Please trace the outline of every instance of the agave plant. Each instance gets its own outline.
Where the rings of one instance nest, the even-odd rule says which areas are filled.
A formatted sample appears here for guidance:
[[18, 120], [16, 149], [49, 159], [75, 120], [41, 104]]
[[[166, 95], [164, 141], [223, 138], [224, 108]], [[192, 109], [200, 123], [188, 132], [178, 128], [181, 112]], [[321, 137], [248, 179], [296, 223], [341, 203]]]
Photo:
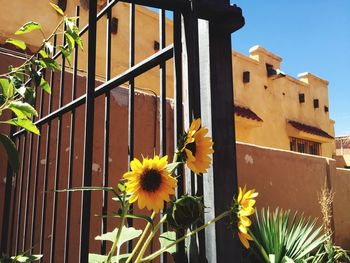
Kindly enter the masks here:
[[253, 251], [258, 260], [262, 262], [275, 263], [299, 263], [309, 262], [310, 258], [310, 253], [318, 249], [323, 243], [327, 239], [327, 235], [322, 233], [322, 226], [317, 228], [315, 227], [316, 221], [315, 219], [306, 218], [301, 214], [295, 213], [291, 216], [290, 210], [284, 211], [278, 208], [272, 213], [268, 208], [266, 212], [263, 208], [260, 213], [256, 212], [254, 222], [251, 227], [250, 234], [253, 238], [254, 244], [252, 245]]

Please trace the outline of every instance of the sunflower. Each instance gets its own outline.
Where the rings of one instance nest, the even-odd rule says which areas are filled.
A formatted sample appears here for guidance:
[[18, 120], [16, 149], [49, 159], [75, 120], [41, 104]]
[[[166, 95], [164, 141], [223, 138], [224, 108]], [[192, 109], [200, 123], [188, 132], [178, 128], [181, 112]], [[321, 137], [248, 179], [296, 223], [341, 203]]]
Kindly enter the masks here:
[[191, 124], [189, 131], [185, 135], [184, 141], [181, 150], [183, 158], [186, 160], [186, 164], [193, 172], [197, 174], [201, 174], [206, 173], [208, 168], [209, 168], [211, 163], [211, 158], [208, 156], [214, 152], [212, 148], [213, 144], [212, 139], [206, 136], [209, 130], [204, 127], [201, 127], [201, 119], [194, 119]]
[[254, 207], [253, 207], [256, 202], [254, 198], [258, 196], [258, 193], [254, 189], [247, 191], [245, 186], [243, 190], [241, 189], [243, 188], [239, 187], [239, 194], [237, 199], [238, 209], [237, 215], [238, 219], [238, 236], [244, 247], [248, 249], [250, 247], [249, 245], [249, 241], [247, 240], [253, 240], [253, 238], [249, 235], [248, 231], [249, 227], [252, 223], [248, 216], [252, 215], [255, 211]]
[[160, 209], [163, 209], [164, 201], [170, 201], [170, 195], [175, 194], [175, 188], [177, 185], [177, 180], [169, 174], [166, 168], [168, 156], [161, 157], [155, 155], [153, 159], [143, 158], [142, 164], [136, 157], [130, 164], [131, 171], [124, 174], [123, 177], [127, 180], [126, 184], [126, 192], [131, 194], [129, 201], [130, 204], [138, 200], [138, 207], [142, 210], [145, 206], [149, 210], [153, 210], [158, 213]]

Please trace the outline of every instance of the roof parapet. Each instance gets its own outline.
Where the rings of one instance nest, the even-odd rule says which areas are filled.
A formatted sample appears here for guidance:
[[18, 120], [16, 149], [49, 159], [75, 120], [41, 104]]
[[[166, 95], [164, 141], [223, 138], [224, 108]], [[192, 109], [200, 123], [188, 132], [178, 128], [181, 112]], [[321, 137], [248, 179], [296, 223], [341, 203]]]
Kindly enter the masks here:
[[272, 65], [274, 68], [279, 69], [280, 68], [280, 64], [282, 60], [282, 58], [273, 53], [258, 45], [256, 45], [249, 49], [250, 56], [252, 59]]
[[322, 79], [319, 77], [308, 72], [304, 72], [297, 75], [300, 81], [305, 82], [303, 83], [311, 84], [311, 82], [320, 82], [324, 84], [326, 86], [328, 86], [329, 82], [326, 80]]

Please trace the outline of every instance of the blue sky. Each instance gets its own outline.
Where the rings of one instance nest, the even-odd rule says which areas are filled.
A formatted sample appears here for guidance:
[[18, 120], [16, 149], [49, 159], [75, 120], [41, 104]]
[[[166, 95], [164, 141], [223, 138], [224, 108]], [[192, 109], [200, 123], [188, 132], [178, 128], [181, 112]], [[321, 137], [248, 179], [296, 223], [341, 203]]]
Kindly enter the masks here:
[[284, 0], [236, 0], [231, 2], [242, 8], [246, 23], [244, 27], [232, 35], [233, 49], [247, 55], [250, 47], [258, 44], [273, 52], [283, 58], [281, 69], [288, 74], [294, 77], [299, 73], [307, 71], [329, 81], [330, 117], [336, 121], [335, 126], [336, 135], [350, 134], [350, 0], [296, 0], [292, 1]]

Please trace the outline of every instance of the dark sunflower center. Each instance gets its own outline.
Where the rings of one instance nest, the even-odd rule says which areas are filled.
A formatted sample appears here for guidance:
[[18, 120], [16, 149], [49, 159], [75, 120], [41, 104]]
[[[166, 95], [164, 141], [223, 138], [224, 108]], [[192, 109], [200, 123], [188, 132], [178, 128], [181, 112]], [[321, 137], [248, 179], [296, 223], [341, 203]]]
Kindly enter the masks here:
[[187, 144], [186, 148], [192, 152], [193, 156], [197, 155], [196, 154], [196, 146], [195, 142], [193, 142], [188, 144]]
[[149, 192], [153, 192], [159, 189], [159, 188], [161, 184], [161, 175], [159, 172], [159, 171], [152, 169], [145, 171], [141, 177], [140, 183], [143, 190]]

